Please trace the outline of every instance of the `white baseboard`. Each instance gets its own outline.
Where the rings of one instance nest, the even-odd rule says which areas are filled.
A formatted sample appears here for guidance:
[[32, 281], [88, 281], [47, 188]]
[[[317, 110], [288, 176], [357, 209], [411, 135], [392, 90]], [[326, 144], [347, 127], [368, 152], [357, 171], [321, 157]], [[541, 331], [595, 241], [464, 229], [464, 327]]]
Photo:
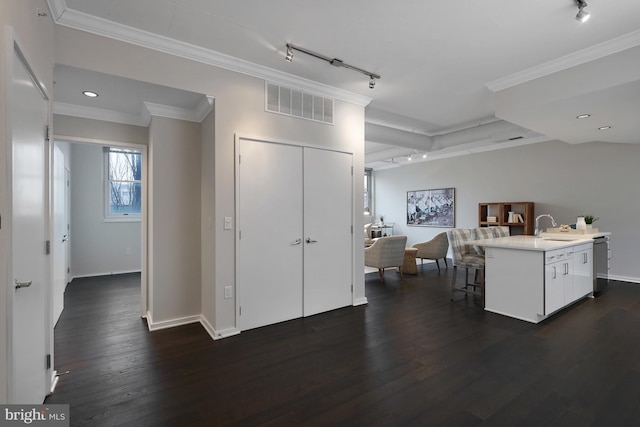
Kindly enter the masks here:
[[368, 301], [366, 297], [362, 297], [360, 298], [356, 298], [353, 303], [353, 306], [357, 306], [364, 305], [368, 304]]
[[240, 334], [240, 330], [236, 328], [228, 328], [223, 330], [217, 331], [213, 327], [204, 316], [200, 316], [200, 322], [204, 328], [211, 337], [212, 339], [216, 340], [229, 337]]
[[57, 370], [52, 370], [51, 386], [48, 394], [51, 395], [53, 394], [58, 383], [59, 377], [57, 374]]
[[150, 312], [147, 312], [146, 318], [149, 331], [153, 331], [175, 327], [193, 323], [199, 323], [201, 317], [200, 315], [190, 316], [163, 321], [158, 322], [154, 322]]
[[634, 277], [623, 276], [613, 275], [609, 274], [608, 279], [612, 280], [635, 283], [640, 283], [640, 278]]
[[71, 275], [70, 278], [70, 282], [74, 279], [79, 278], [98, 277], [103, 276], [107, 276], [124, 274], [137, 273], [141, 273], [141, 272], [140, 268], [136, 270], [127, 270], [110, 272], [100, 273], [96, 273], [77, 275]]

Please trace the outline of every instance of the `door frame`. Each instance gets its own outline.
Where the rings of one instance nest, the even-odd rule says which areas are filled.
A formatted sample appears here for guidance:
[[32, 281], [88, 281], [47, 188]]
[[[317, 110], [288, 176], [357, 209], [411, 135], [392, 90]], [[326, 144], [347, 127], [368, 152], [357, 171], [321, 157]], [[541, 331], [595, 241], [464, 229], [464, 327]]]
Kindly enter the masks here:
[[[13, 313], [14, 294], [13, 279], [13, 181], [12, 177], [13, 166], [11, 153], [13, 149], [13, 130], [11, 118], [12, 107], [15, 103], [12, 97], [14, 54], [23, 63], [36, 88], [47, 103], [46, 126], [50, 128], [51, 116], [51, 98], [45, 85], [38, 77], [32, 66], [31, 56], [21, 42], [13, 27], [7, 25], [4, 30], [5, 45], [4, 72], [5, 77], [1, 82], [5, 93], [4, 108], [4, 119], [5, 128], [3, 139], [0, 143], [0, 165], [4, 166], [5, 174], [0, 185], [0, 212], [2, 216], [2, 223], [0, 229], [0, 247], [4, 260], [0, 264], [0, 274], [2, 286], [0, 288], [0, 307], [4, 308], [6, 313]], [[8, 402], [12, 399], [14, 386], [13, 361], [16, 356], [13, 352], [13, 315], [0, 316], [0, 403]], [[52, 143], [43, 130], [43, 164], [44, 220], [45, 239], [50, 241], [51, 233], [51, 207], [50, 168]], [[54, 359], [53, 328], [51, 320], [51, 283], [52, 257], [48, 255], [44, 264], [45, 296], [45, 350]], [[51, 393], [55, 387], [57, 374], [52, 365], [51, 376], [45, 375], [45, 393]]]
[[[141, 318], [147, 318], [149, 297], [153, 290], [153, 284], [148, 282], [148, 189], [150, 186], [148, 170], [148, 145], [118, 141], [66, 136], [54, 134], [52, 141], [66, 142], [72, 144], [88, 144], [137, 149], [142, 151], [142, 178], [141, 189], [142, 193], [141, 214]], [[74, 173], [71, 169], [70, 173]]]
[[[241, 133], [236, 133], [234, 136], [234, 166], [235, 208], [234, 219], [236, 227], [234, 227], [234, 248], [235, 258], [234, 281], [235, 300], [234, 323], [234, 333], [240, 333], [238, 326], [238, 314], [240, 305], [238, 288], [239, 284], [238, 280], [239, 256], [240, 258], [238, 239], [239, 238], [237, 226], [240, 222], [240, 197], [239, 199], [240, 170], [238, 162], [238, 156], [240, 152], [240, 144], [242, 140], [285, 145], [303, 148], [310, 148], [336, 152], [347, 154], [354, 156], [352, 151], [315, 144], [288, 141], [275, 138], [266, 138], [246, 135]], [[366, 298], [356, 298], [356, 294], [352, 291], [352, 306], [362, 305], [367, 303]], [[354, 238], [356, 230], [353, 230], [352, 237], [351, 260], [353, 265], [357, 239]], [[352, 209], [351, 220], [352, 224], [357, 224], [355, 217], [356, 209]], [[352, 268], [352, 283], [355, 283], [356, 268]], [[355, 203], [353, 192], [354, 182], [352, 178], [352, 208]]]

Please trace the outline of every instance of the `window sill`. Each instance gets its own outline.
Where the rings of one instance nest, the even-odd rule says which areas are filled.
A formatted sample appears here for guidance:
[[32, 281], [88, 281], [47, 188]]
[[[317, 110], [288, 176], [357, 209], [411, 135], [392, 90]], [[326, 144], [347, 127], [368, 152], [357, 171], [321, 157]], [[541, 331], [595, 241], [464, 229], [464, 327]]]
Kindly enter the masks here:
[[141, 222], [141, 217], [139, 216], [128, 216], [126, 217], [110, 217], [104, 218], [103, 217], [102, 222], [107, 223], [122, 223], [137, 222]]

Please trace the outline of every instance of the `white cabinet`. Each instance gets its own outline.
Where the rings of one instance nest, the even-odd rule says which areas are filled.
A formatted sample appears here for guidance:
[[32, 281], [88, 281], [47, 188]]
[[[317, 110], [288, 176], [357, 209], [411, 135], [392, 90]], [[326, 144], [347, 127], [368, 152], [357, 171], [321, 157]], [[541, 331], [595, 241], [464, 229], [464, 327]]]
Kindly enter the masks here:
[[589, 244], [576, 247], [575, 250], [573, 260], [573, 270], [574, 282], [573, 286], [574, 296], [574, 300], [581, 298], [593, 292], [593, 279], [594, 275], [593, 252], [593, 245]]
[[565, 250], [561, 249], [547, 252], [545, 252], [545, 285], [544, 283], [545, 294], [544, 315], [548, 315], [553, 312], [558, 310], [566, 305], [567, 295], [571, 292], [572, 282], [569, 273], [569, 261]]
[[545, 304], [544, 315], [548, 315], [564, 307], [589, 294], [593, 289], [593, 277], [592, 244], [584, 244], [573, 247], [545, 252]]

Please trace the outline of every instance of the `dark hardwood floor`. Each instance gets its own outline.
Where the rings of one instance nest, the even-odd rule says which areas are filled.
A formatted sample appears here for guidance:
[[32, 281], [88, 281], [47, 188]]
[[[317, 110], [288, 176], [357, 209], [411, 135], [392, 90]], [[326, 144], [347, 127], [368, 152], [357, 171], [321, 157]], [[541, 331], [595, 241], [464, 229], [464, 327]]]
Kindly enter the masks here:
[[215, 341], [197, 324], [149, 333], [139, 314], [139, 275], [74, 280], [66, 290], [64, 311], [55, 333], [55, 367], [64, 374], [48, 403], [70, 403], [72, 425], [107, 426], [223, 426], [227, 425], [304, 426], [455, 426], [478, 425], [503, 426], [639, 425], [640, 413], [640, 285], [613, 281], [599, 298], [586, 300], [537, 325], [482, 311], [476, 299], [460, 295], [456, 302], [450, 302], [448, 269], [440, 275], [433, 264], [427, 264], [419, 274], [400, 281], [397, 272], [387, 271], [385, 283], [379, 281], [377, 272], [366, 275], [367, 306], [351, 307], [245, 332], [237, 336]]

